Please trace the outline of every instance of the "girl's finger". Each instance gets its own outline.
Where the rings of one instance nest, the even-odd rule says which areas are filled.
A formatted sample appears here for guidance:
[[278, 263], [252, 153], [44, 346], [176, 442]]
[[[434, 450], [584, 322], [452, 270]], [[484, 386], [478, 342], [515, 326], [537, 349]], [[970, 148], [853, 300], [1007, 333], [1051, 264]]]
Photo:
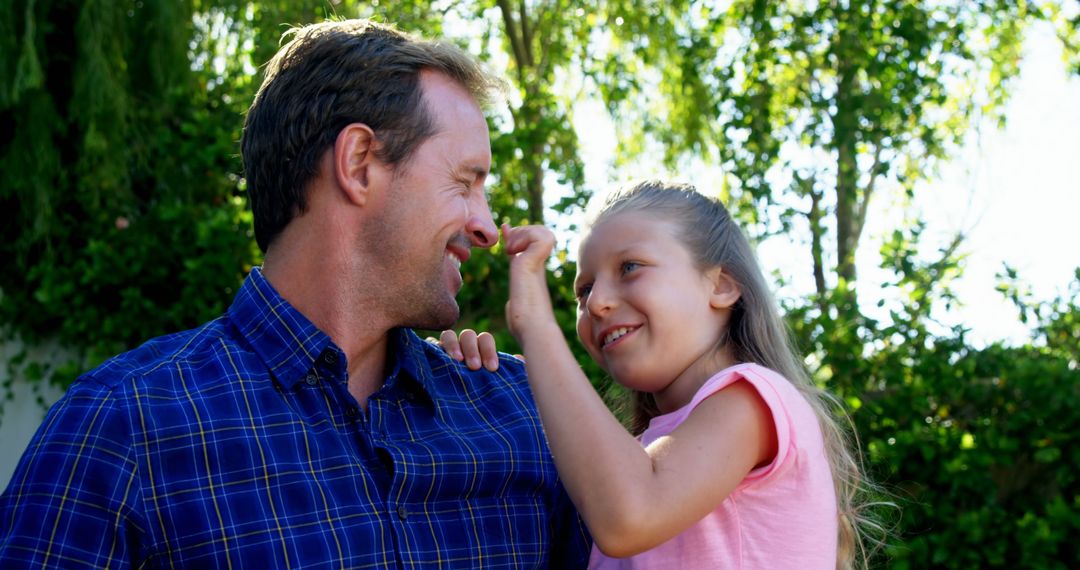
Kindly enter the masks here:
[[467, 366], [471, 370], [479, 370], [482, 366], [480, 351], [476, 332], [471, 329], [463, 329], [458, 336], [458, 340], [461, 352], [464, 356], [464, 360]]
[[439, 343], [447, 354], [457, 361], [462, 361], [464, 357], [461, 351], [457, 334], [452, 330], [445, 330], [441, 333]]
[[509, 227], [504, 224], [503, 230], [504, 234], [505, 250], [508, 255], [513, 256], [520, 254], [525, 254], [530, 258], [546, 260], [555, 244], [554, 234], [545, 227], [537, 225], [514, 227]]
[[480, 356], [486, 369], [493, 372], [497, 370], [499, 366], [499, 362], [497, 352], [495, 340], [493, 336], [488, 332], [484, 332], [479, 334], [477, 338]]

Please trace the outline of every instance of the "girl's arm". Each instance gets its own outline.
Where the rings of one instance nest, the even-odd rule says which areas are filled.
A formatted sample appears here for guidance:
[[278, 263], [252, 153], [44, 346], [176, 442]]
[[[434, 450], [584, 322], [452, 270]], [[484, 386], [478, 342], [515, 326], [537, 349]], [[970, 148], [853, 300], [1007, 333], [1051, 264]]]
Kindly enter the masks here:
[[758, 393], [745, 382], [737, 382], [704, 400], [675, 431], [644, 448], [626, 431], [595, 392], [575, 360], [555, 320], [546, 284], [545, 263], [554, 245], [554, 235], [546, 228], [534, 226], [504, 229], [507, 252], [511, 257], [511, 290], [506, 319], [525, 352], [528, 377], [560, 476], [601, 551], [610, 556], [623, 557], [639, 553], [667, 541], [715, 509], [756, 465], [767, 463], [776, 452], [771, 415]]

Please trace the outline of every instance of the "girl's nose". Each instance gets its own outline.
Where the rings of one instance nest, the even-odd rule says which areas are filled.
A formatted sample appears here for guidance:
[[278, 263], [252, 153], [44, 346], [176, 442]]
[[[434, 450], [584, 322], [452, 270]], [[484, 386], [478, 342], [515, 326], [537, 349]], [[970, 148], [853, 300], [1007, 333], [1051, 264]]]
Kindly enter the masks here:
[[609, 312], [615, 305], [615, 296], [604, 286], [597, 281], [593, 283], [586, 302], [586, 308], [591, 316], [602, 316]]

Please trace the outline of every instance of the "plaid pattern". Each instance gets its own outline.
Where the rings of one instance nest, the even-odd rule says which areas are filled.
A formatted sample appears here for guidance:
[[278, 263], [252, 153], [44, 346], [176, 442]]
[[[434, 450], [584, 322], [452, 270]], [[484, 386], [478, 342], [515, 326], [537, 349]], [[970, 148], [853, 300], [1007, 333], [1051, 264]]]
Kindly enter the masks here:
[[497, 373], [471, 372], [406, 329], [392, 332], [391, 374], [363, 413], [347, 391], [345, 357], [332, 341], [278, 295], [255, 268], [225, 315], [194, 330], [155, 339], [84, 374], [49, 412], [0, 499], [0, 567], [117, 568], [415, 568], [584, 567], [588, 556], [587, 535], [560, 485], [520, 363], [505, 356]]

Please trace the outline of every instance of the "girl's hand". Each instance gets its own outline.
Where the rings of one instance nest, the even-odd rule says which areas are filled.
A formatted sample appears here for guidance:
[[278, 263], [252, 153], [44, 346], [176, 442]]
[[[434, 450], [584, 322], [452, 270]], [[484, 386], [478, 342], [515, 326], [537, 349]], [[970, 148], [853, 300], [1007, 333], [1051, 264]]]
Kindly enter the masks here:
[[452, 330], [443, 330], [439, 340], [429, 336], [428, 341], [441, 347], [452, 358], [460, 362], [464, 361], [469, 370], [479, 370], [482, 366], [490, 371], [497, 371], [499, 363], [494, 337], [488, 332], [477, 333], [471, 329], [463, 329], [459, 335]]
[[511, 332], [524, 347], [525, 342], [524, 338], [532, 330], [537, 330], [555, 323], [554, 316], [546, 281], [546, 263], [555, 245], [555, 236], [549, 229], [538, 225], [515, 227], [503, 223], [502, 230], [506, 251], [510, 259], [510, 298], [506, 307], [506, 319]]

